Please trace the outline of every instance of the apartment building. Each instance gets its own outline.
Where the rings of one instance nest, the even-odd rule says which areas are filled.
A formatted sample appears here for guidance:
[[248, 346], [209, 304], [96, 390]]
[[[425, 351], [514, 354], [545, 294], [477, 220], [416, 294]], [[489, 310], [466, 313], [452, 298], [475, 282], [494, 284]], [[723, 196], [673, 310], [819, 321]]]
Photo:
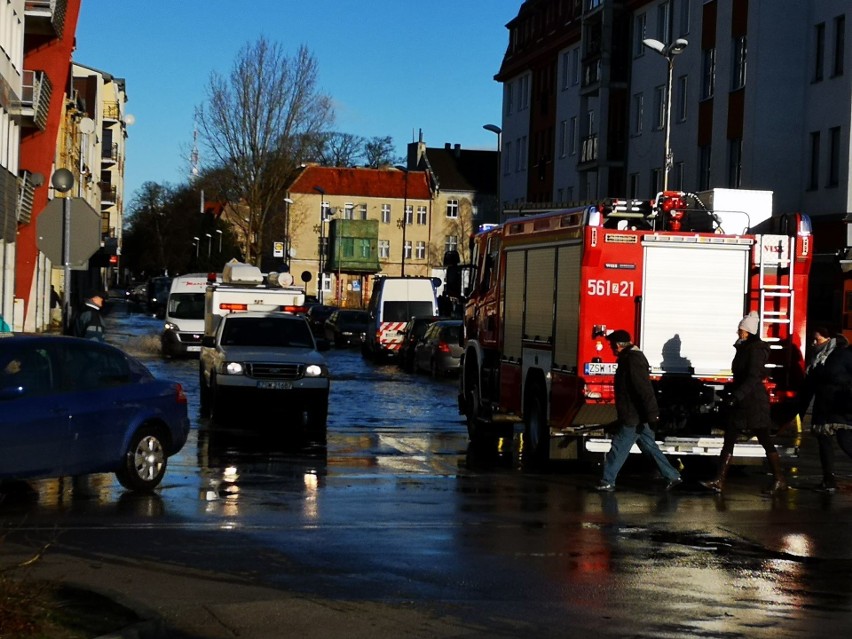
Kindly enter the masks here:
[[[504, 214], [611, 196], [652, 197], [667, 180], [669, 187], [699, 192], [714, 187], [772, 190], [775, 212], [801, 210], [814, 216], [852, 211], [849, 159], [852, 93], [850, 47], [845, 46], [847, 24], [852, 18], [852, 6], [847, 0], [526, 0], [508, 25], [508, 47], [495, 79], [503, 84], [501, 178], [501, 200]], [[647, 38], [666, 46], [663, 52], [644, 44]], [[666, 149], [671, 151], [666, 175]]]
[[16, 0], [4, 3], [0, 9], [0, 86], [0, 263], [2, 267], [0, 278], [0, 330], [10, 330], [15, 324], [14, 291], [14, 271], [17, 223], [20, 215], [19, 203], [19, 157], [20, 123], [17, 115], [23, 92], [24, 57], [23, 53], [24, 27], [24, 0]]

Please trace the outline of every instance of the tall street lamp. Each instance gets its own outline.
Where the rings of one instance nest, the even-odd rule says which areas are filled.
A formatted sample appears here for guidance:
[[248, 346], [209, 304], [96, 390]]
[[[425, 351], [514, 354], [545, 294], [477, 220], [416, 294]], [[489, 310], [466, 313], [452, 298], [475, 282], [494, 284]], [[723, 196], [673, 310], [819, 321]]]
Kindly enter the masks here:
[[407, 212], [408, 180], [409, 171], [407, 167], [398, 164], [395, 168], [404, 172], [404, 197], [403, 216], [401, 221], [402, 235], [401, 273], [401, 277], [405, 275], [406, 245], [406, 231], [408, 223]]
[[294, 202], [289, 198], [284, 198], [285, 208], [285, 249], [284, 254], [285, 262], [289, 268], [290, 260], [290, 247], [291, 243], [290, 228], [290, 217], [291, 207]]
[[679, 38], [667, 45], [653, 38], [643, 39], [643, 45], [657, 52], [666, 59], [668, 69], [667, 78], [665, 127], [665, 151], [663, 181], [663, 191], [668, 191], [668, 175], [673, 162], [670, 140], [671, 100], [674, 58], [685, 50], [689, 42], [685, 39]]
[[64, 286], [63, 291], [63, 327], [68, 327], [70, 322], [70, 290], [71, 286], [70, 275], [71, 227], [71, 200], [69, 192], [74, 184], [74, 177], [72, 172], [65, 168], [59, 168], [52, 174], [51, 182], [54, 188], [64, 194], [62, 232], [63, 239], [62, 252]]
[[497, 135], [497, 175], [496, 190], [497, 212], [497, 222], [501, 221], [501, 216], [502, 202], [500, 189], [501, 185], [501, 174], [502, 170], [501, 166], [502, 160], [502, 129], [498, 126], [494, 124], [485, 124], [482, 128]]
[[215, 232], [218, 236], [218, 251], [221, 255], [222, 249], [222, 242], [223, 232], [221, 229], [217, 229]]
[[199, 250], [200, 238], [197, 236], [193, 236], [193, 238], [196, 250], [196, 259], [198, 259], [199, 255]]
[[208, 258], [212, 257], [211, 256], [212, 248], [212, 235], [209, 233], [205, 234], [208, 239]]
[[323, 283], [324, 261], [325, 245], [324, 224], [326, 213], [325, 190], [318, 186], [312, 188], [321, 195], [321, 205], [319, 231], [320, 235], [320, 240], [318, 254], [318, 260], [319, 272], [317, 286], [319, 303], [323, 304]]

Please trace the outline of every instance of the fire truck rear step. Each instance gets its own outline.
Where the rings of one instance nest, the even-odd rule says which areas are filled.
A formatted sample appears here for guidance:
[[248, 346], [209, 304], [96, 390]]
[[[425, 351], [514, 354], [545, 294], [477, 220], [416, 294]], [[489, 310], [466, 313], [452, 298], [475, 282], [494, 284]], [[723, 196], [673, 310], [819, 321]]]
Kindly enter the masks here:
[[[661, 450], [668, 455], [708, 456], [715, 457], [719, 455], [723, 444], [723, 437], [668, 437], [664, 440], [656, 442]], [[734, 457], [757, 458], [765, 458], [765, 451], [759, 443], [749, 441], [735, 444]], [[586, 442], [585, 448], [588, 452], [605, 453], [609, 451], [611, 443], [610, 439], [600, 438], [589, 438]], [[796, 458], [800, 454], [797, 446], [776, 446], [781, 457]], [[640, 454], [639, 446], [635, 445], [631, 448], [631, 454]]]

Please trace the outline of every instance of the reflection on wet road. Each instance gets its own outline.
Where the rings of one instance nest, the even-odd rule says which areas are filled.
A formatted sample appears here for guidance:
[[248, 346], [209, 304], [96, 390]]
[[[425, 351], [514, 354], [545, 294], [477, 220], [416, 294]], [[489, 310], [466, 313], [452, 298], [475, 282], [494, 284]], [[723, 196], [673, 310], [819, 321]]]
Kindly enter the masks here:
[[327, 352], [333, 377], [327, 447], [293, 443], [276, 436], [287, 424], [251, 411], [227, 424], [213, 424], [197, 416], [197, 360], [166, 361], [159, 358], [158, 321], [140, 315], [110, 316], [110, 340], [143, 359], [156, 374], [181, 380], [190, 398], [194, 429], [184, 450], [172, 460], [161, 489], [154, 497], [122, 494], [111, 476], [36, 482], [0, 503], [0, 523], [30, 539], [59, 534], [59, 544], [81, 553], [128, 555], [159, 564], [213, 570], [322, 597], [407, 602], [455, 615], [501, 636], [572, 636], [592, 632], [601, 636], [666, 637], [825, 637], [845, 631], [852, 616], [852, 549], [847, 542], [852, 515], [852, 490], [828, 498], [806, 489], [818, 480], [818, 462], [808, 446], [790, 479], [799, 489], [777, 498], [762, 496], [763, 468], [745, 468], [731, 476], [731, 491], [723, 498], [696, 492], [665, 494], [661, 481], [640, 464], [625, 469], [624, 483], [614, 495], [589, 491], [598, 471], [575, 472], [565, 466], [545, 474], [521, 470], [511, 451], [484, 459], [468, 455], [465, 427], [456, 409], [455, 382], [402, 373], [393, 365], [376, 366], [363, 361], [357, 350]]

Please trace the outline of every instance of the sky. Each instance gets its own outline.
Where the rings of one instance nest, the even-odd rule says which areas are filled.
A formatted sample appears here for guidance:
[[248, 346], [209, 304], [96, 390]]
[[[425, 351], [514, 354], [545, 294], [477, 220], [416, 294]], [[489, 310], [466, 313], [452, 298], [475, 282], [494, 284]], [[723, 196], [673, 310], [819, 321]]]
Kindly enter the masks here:
[[502, 86], [495, 81], [509, 39], [505, 25], [516, 16], [523, 0], [251, 0], [82, 0], [73, 61], [125, 79], [127, 95], [126, 114], [133, 114], [135, 121], [128, 129], [124, 196], [130, 201], [145, 181], [181, 185], [189, 179], [195, 108], [203, 103], [211, 71], [228, 76], [240, 49], [262, 37], [279, 44], [291, 56], [304, 43], [318, 62], [318, 90], [332, 98], [336, 114], [334, 130], [369, 138], [391, 136], [398, 156], [403, 157], [408, 143], [417, 139], [420, 131], [427, 146], [440, 147], [449, 142], [470, 149], [497, 149], [497, 136], [481, 127], [488, 123], [501, 124]]

